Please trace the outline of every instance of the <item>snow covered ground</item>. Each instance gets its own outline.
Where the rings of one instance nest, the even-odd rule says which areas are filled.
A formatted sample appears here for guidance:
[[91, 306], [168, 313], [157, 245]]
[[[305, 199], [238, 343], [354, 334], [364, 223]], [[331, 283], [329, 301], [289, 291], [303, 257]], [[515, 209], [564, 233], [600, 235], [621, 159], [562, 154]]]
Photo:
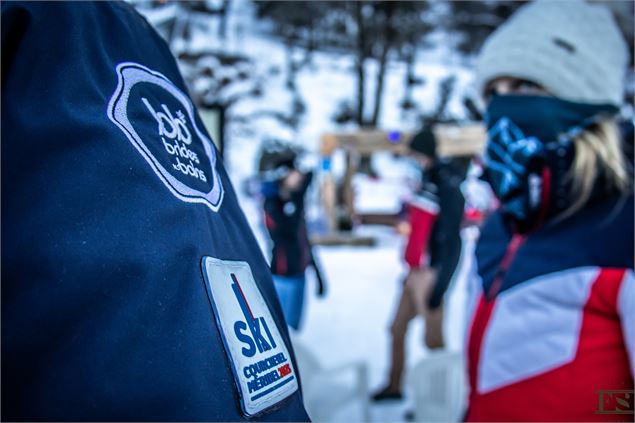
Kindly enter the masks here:
[[[326, 298], [318, 299], [313, 293], [310, 276], [304, 327], [298, 337], [306, 345], [310, 345], [326, 368], [352, 361], [361, 361], [368, 364], [371, 391], [386, 383], [389, 361], [389, 328], [401, 291], [401, 281], [406, 272], [401, 256], [404, 241], [387, 227], [361, 228], [379, 238], [379, 245], [375, 247], [321, 247], [316, 250], [329, 283], [329, 292]], [[467, 293], [466, 273], [469, 266], [474, 237], [474, 231], [464, 232], [465, 245], [461, 264], [446, 298], [445, 330], [447, 349], [451, 351], [462, 351], [465, 330]], [[406, 371], [429, 353], [423, 343], [424, 325], [422, 319], [418, 318], [411, 323], [407, 339], [407, 360]], [[413, 408], [411, 396], [401, 403], [371, 405], [371, 416], [374, 421], [403, 421], [404, 412]], [[360, 421], [359, 407], [352, 406], [333, 416], [333, 421]]]

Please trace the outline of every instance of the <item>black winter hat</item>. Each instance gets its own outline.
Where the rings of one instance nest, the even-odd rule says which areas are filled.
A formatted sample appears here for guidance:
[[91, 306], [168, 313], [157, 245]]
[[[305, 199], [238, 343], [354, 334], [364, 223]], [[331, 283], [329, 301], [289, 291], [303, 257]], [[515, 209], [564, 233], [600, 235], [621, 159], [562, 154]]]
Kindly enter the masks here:
[[284, 146], [283, 147], [277, 146], [278, 148], [271, 150], [266, 150], [262, 152], [259, 162], [259, 171], [264, 172], [276, 170], [282, 168], [295, 169], [295, 161], [298, 155], [297, 151], [290, 147]]
[[409, 146], [410, 150], [414, 151], [433, 158], [437, 158], [436, 147], [436, 139], [431, 127], [427, 127], [422, 130], [416, 134], [410, 142]]

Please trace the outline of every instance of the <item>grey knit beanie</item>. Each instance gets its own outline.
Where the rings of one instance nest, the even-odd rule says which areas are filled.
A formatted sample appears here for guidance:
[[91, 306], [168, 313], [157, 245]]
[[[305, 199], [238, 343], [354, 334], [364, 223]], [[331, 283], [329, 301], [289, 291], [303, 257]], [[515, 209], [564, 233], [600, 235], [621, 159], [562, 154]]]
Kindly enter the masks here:
[[498, 77], [506, 76], [529, 80], [540, 85], [555, 96], [567, 100], [592, 104], [607, 103], [620, 106], [623, 98], [625, 73], [628, 59], [628, 48], [609, 10], [602, 6], [589, 4], [580, 0], [538, 0], [522, 7], [487, 39], [482, 49], [477, 63], [476, 74], [477, 89], [482, 93], [487, 83]]

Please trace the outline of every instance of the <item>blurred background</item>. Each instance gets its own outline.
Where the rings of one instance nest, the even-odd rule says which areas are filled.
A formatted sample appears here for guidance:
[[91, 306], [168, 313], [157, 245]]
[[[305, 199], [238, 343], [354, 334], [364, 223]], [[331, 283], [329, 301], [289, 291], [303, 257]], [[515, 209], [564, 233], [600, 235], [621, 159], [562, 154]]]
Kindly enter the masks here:
[[[389, 329], [407, 268], [402, 256], [407, 237], [392, 225], [404, 201], [412, 192], [413, 168], [403, 156], [409, 137], [431, 119], [439, 123], [436, 130], [448, 155], [469, 161], [483, 145], [480, 100], [472, 85], [472, 64], [484, 39], [525, 1], [418, 1], [414, 2], [354, 1], [253, 1], [247, 0], [179, 1], [130, 1], [169, 44], [199, 111], [222, 156], [243, 208], [266, 258], [271, 258], [271, 243], [265, 228], [259, 184], [262, 179], [262, 156], [281, 147], [295, 149], [299, 168], [316, 172], [306, 200], [307, 228], [328, 289], [324, 298], [315, 296], [315, 273], [307, 272], [306, 306], [299, 331], [293, 331], [309, 414], [316, 421], [460, 420], [465, 391], [461, 368], [470, 289], [467, 280], [479, 222], [492, 206], [491, 198], [470, 171], [462, 189], [467, 199], [461, 260], [446, 298], [445, 328], [446, 348], [441, 352], [429, 352], [423, 344], [423, 320], [414, 320], [408, 333], [405, 401], [370, 403], [368, 394], [380, 386], [389, 366]], [[633, 1], [600, 1], [612, 9], [633, 50]], [[623, 117], [632, 120], [634, 81], [631, 59]]]

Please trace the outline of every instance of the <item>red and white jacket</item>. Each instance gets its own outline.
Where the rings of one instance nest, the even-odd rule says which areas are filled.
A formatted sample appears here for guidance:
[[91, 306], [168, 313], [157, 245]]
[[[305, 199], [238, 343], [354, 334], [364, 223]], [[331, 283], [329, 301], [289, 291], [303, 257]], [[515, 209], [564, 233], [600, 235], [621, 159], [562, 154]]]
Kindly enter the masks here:
[[467, 421], [633, 421], [633, 375], [635, 371], [635, 282], [633, 274], [633, 196], [597, 204], [560, 223], [545, 225], [526, 236], [512, 235], [499, 214], [494, 214], [483, 229], [476, 252], [476, 279], [480, 288], [468, 333], [467, 354], [470, 394]]

